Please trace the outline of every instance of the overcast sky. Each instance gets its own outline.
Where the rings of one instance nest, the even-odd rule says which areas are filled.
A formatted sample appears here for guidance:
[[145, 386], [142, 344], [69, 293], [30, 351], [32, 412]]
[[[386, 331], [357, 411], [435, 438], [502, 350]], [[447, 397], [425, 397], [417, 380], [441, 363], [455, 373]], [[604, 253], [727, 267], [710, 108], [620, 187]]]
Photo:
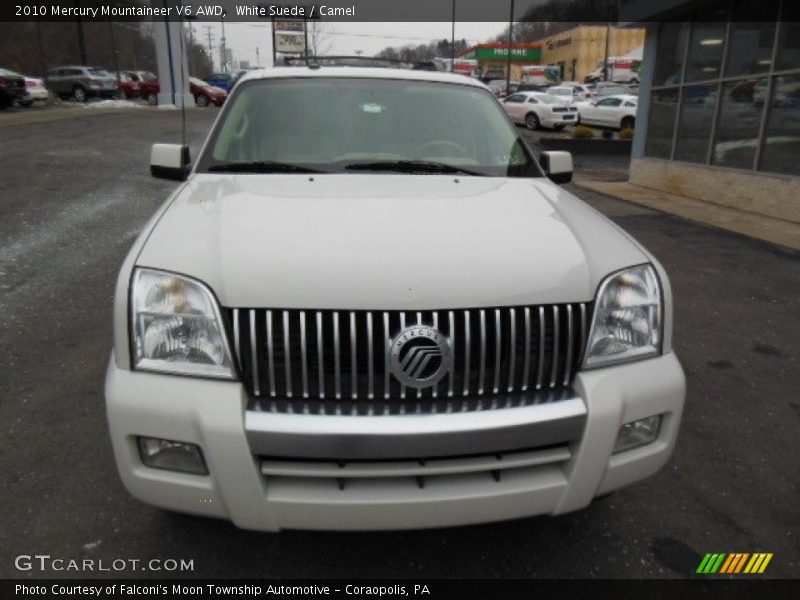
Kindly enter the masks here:
[[[370, 57], [387, 46], [402, 46], [408, 44], [418, 44], [451, 37], [451, 26], [450, 22], [329, 22], [325, 24], [330, 49], [325, 53], [331, 55], [353, 55], [358, 51]], [[256, 48], [259, 49], [261, 66], [270, 66], [272, 59], [271, 29], [269, 23], [240, 22], [232, 23], [225, 22], [226, 45], [233, 49], [234, 61], [247, 60], [255, 67], [256, 61]], [[457, 39], [465, 38], [470, 44], [485, 41], [501, 32], [507, 24], [499, 22], [456, 22], [455, 34]], [[221, 36], [221, 26], [213, 23], [212, 36], [215, 69], [219, 66], [219, 47]], [[207, 31], [204, 23], [195, 23], [194, 28], [195, 40], [207, 46]]]

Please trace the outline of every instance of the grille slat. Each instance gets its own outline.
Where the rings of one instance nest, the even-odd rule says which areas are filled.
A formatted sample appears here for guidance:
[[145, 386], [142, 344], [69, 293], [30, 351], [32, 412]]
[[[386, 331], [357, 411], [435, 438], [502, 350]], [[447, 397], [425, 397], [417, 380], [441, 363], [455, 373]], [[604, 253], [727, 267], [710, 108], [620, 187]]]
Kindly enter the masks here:
[[[324, 414], [341, 414], [343, 401], [350, 403], [348, 413], [358, 404], [389, 415], [389, 404], [396, 405], [398, 414], [422, 412], [453, 412], [453, 396], [474, 398], [479, 407], [515, 406], [512, 394], [535, 390], [568, 388], [585, 351], [591, 305], [576, 303], [557, 305], [435, 311], [347, 311], [240, 308], [227, 310], [236, 362], [249, 393], [256, 398], [270, 396], [279, 410], [309, 411]], [[391, 373], [391, 342], [402, 330], [411, 325], [431, 325], [449, 338], [452, 367], [447, 376], [434, 386], [421, 389], [403, 386]], [[383, 406], [373, 405], [373, 401], [390, 403]], [[464, 410], [459, 399], [458, 410]]]

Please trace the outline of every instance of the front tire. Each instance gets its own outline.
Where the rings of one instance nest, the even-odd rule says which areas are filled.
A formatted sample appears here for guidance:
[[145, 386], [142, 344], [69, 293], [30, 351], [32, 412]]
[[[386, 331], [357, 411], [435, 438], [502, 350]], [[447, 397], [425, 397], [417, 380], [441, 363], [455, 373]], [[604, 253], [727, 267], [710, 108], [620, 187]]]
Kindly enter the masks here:
[[152, 92], [147, 95], [146, 101], [147, 100], [148, 105], [152, 106], [156, 106], [158, 103], [158, 99], [157, 94], [156, 94]]
[[634, 129], [635, 125], [635, 121], [634, 117], [626, 116], [628, 117], [624, 117], [621, 121], [621, 129], [628, 129], [626, 128]]
[[540, 122], [538, 116], [534, 113], [528, 113], [525, 117], [525, 123], [526, 127], [530, 130], [538, 130], [540, 126]]
[[88, 96], [86, 91], [83, 87], [79, 86], [75, 86], [73, 89], [72, 96], [76, 101], [81, 102], [86, 102]]
[[202, 94], [197, 96], [195, 100], [197, 105], [201, 107], [207, 107], [209, 104], [209, 100], [208, 96]]

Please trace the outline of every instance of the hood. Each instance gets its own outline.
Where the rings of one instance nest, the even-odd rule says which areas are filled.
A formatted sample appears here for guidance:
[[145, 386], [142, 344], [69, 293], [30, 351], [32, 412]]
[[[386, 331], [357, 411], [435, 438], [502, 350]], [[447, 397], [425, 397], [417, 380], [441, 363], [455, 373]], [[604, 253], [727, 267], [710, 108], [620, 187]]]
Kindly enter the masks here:
[[519, 179], [422, 175], [259, 175], [199, 174], [193, 175], [151, 231], [136, 264], [186, 274], [201, 280], [214, 290], [223, 306], [322, 309], [422, 310], [586, 301], [591, 300], [601, 279], [610, 272], [648, 260], [640, 249], [608, 220], [545, 178]]

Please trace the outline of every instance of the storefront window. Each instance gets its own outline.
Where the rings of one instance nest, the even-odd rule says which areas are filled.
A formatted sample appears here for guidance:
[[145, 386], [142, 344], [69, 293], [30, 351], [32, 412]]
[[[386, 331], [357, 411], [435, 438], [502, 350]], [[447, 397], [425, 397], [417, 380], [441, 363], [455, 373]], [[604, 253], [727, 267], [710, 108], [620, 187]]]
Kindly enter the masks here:
[[778, 7], [778, 0], [760, 0], [756, 2], [749, 0], [738, 0], [733, 11], [733, 18], [726, 62], [726, 75], [730, 76], [765, 72], [771, 68]]
[[685, 80], [690, 81], [710, 80], [719, 77], [727, 26], [726, 22], [729, 16], [727, 3], [715, 5], [697, 14], [696, 19], [693, 24], [687, 61]]
[[714, 112], [716, 105], [717, 85], [697, 84], [684, 87], [676, 143], [674, 159], [684, 161], [706, 163]]
[[772, 98], [764, 142], [763, 153], [759, 170], [776, 172], [794, 175], [800, 175], [800, 74], [775, 77], [773, 84]]
[[[800, 0], [727, 0], [687, 15], [691, 23], [662, 23], [658, 32], [645, 151], [646, 156], [736, 168], [800, 175]], [[681, 36], [689, 35], [687, 56], [682, 56]]]
[[776, 69], [781, 70], [796, 69], [800, 68], [800, 4], [795, 0], [785, 0], [783, 4], [782, 11], [779, 40], [776, 64]]
[[712, 164], [732, 167], [752, 169], [758, 141], [758, 135], [767, 87], [767, 78], [729, 82], [723, 84], [717, 133], [712, 158]]
[[673, 128], [678, 102], [679, 88], [669, 88], [669, 89], [654, 91], [651, 95], [649, 123], [647, 133], [646, 154], [652, 157], [669, 159], [671, 155]]
[[658, 50], [655, 63], [653, 85], [658, 86], [679, 84], [681, 80], [681, 74], [685, 44], [688, 27], [688, 23], [676, 22], [661, 23], [657, 44]]

